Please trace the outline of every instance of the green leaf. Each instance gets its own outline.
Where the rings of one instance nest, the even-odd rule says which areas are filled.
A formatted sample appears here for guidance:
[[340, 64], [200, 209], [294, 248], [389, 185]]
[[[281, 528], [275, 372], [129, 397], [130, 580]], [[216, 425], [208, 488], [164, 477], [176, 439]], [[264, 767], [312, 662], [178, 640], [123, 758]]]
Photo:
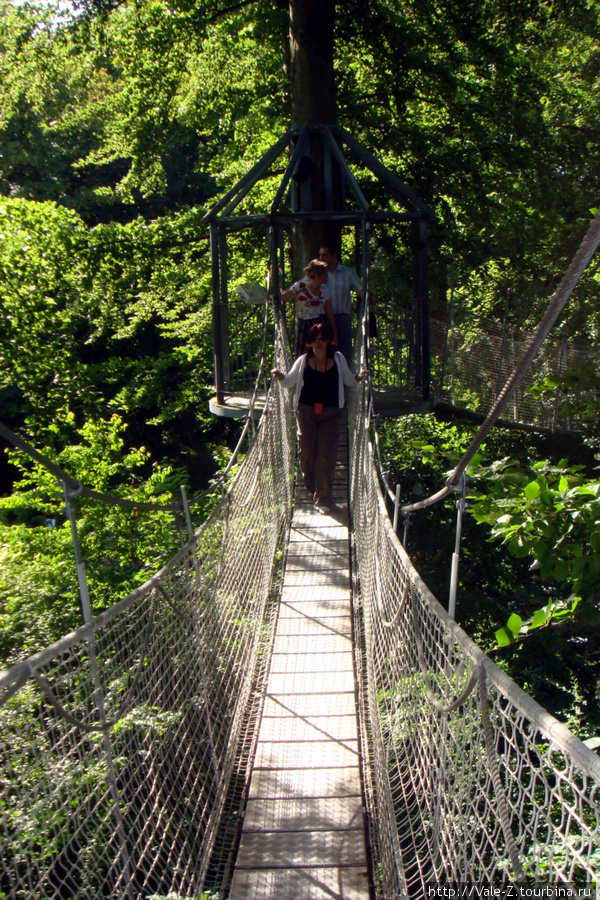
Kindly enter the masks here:
[[539, 497], [541, 492], [540, 484], [536, 481], [532, 481], [525, 487], [524, 492], [528, 500], [532, 501]]
[[568, 574], [569, 568], [567, 564], [563, 559], [558, 559], [551, 568], [552, 575], [559, 583], [565, 580]]
[[520, 633], [520, 631], [523, 623], [521, 618], [518, 614], [514, 613], [509, 617], [506, 627], [515, 637]]
[[500, 628], [495, 632], [495, 636], [497, 643], [498, 647], [503, 647], [507, 646], [511, 644], [513, 640], [512, 633], [508, 632], [506, 628]]
[[540, 609], [535, 611], [533, 615], [531, 624], [531, 628], [538, 628], [544, 626], [547, 622], [547, 618], [546, 613], [544, 609]]
[[514, 539], [509, 542], [508, 545], [509, 552], [513, 555], [518, 558], [523, 558], [529, 555], [529, 550], [527, 546], [525, 546], [520, 538]]

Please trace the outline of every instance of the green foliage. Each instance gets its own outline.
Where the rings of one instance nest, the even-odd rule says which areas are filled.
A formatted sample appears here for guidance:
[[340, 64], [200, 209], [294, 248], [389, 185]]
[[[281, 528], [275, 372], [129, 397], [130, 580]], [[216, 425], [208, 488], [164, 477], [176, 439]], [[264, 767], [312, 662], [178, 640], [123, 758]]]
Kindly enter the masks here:
[[184, 206], [201, 203], [217, 191], [224, 178], [238, 177], [282, 128], [282, 93], [278, 79], [280, 70], [278, 14], [267, 7], [257, 22], [253, 9], [240, 8], [225, 16], [215, 15], [214, 4], [165, 3], [159, 0], [118, 4], [109, 14], [89, 15], [60, 16], [51, 8], [5, 6], [0, 17], [0, 70], [5, 90], [0, 106], [0, 142], [6, 149], [0, 157], [0, 191], [36, 200], [53, 199], [75, 207], [88, 222], [131, 219], [141, 214], [154, 217]]
[[[210, 313], [206, 303], [210, 293], [210, 275], [206, 254], [206, 238], [196, 211], [167, 216], [150, 223], [139, 219], [125, 226], [112, 224], [89, 230], [75, 214], [53, 204], [9, 199], [0, 204], [0, 225], [5, 239], [0, 245], [0, 296], [5, 314], [0, 321], [0, 414], [4, 422], [19, 430], [25, 421], [35, 443], [51, 439], [57, 451], [74, 438], [74, 430], [87, 421], [107, 421], [115, 413], [127, 421], [138, 442], [147, 445], [153, 462], [166, 460], [190, 468], [192, 489], [196, 491], [213, 469], [212, 450], [224, 428], [209, 415], [207, 405], [212, 379], [212, 346]], [[60, 420], [63, 429], [52, 428]]]
[[44, 406], [46, 414], [45, 423], [51, 421], [66, 392], [77, 393], [77, 373], [72, 361], [77, 332], [84, 317], [84, 310], [80, 301], [80, 287], [85, 267], [85, 227], [76, 215], [51, 203], [38, 204], [20, 200], [0, 201], [0, 305], [3, 311], [0, 321], [0, 410], [4, 416], [18, 406], [22, 415]]
[[[69, 522], [65, 519], [63, 491], [43, 466], [33, 464], [25, 454], [13, 452], [10, 459], [22, 475], [14, 492], [0, 501], [0, 656], [5, 663], [26, 656], [81, 624], [76, 576]], [[77, 522], [94, 614], [98, 613], [147, 579], [179, 546], [173, 515], [169, 512], [123, 509], [107, 503], [86, 499], [77, 502]], [[155, 468], [149, 478], [145, 475], [148, 453], [142, 450], [125, 450], [122, 421], [115, 415], [109, 422], [96, 425], [90, 422], [83, 426], [78, 442], [68, 445], [53, 461], [89, 487], [101, 492], [131, 500], [169, 504], [186, 476], [169, 468]]]
[[570, 366], [558, 376], [548, 376], [528, 391], [541, 403], [554, 406], [562, 420], [569, 422], [580, 431], [589, 445], [597, 448], [600, 444], [599, 414], [600, 410], [600, 372], [590, 363], [581, 363]]
[[549, 600], [545, 608], [536, 610], [525, 624], [511, 616], [506, 627], [497, 634], [500, 645], [505, 645], [525, 631], [545, 626], [551, 622], [571, 616], [577, 609], [590, 624], [596, 625], [600, 620], [598, 581], [600, 570], [600, 486], [597, 481], [590, 481], [581, 474], [582, 466], [568, 466], [565, 459], [554, 465], [545, 460], [526, 466], [518, 465], [508, 458], [487, 466], [478, 465], [471, 472], [484, 483], [485, 492], [472, 497], [471, 513], [476, 521], [490, 526], [492, 538], [503, 542], [511, 554], [519, 558], [530, 558], [543, 580], [553, 579], [564, 589], [561, 599]]
[[[470, 483], [481, 496], [468, 496], [469, 512], [463, 522], [456, 617], [470, 635], [534, 698], [584, 738], [600, 730], [600, 709], [596, 687], [600, 676], [600, 633], [592, 623], [597, 608], [581, 600], [575, 608], [584, 615], [573, 615], [573, 584], [565, 580], [558, 582], [552, 574], [544, 578], [530, 555], [513, 556], [501, 535], [493, 539], [490, 522], [476, 522], [476, 515], [488, 514], [493, 521], [519, 508], [518, 516], [530, 516], [543, 533], [537, 535], [542, 542], [552, 534], [558, 545], [557, 560], [562, 553], [567, 569], [589, 587], [588, 599], [593, 602], [597, 592], [592, 573], [597, 563], [597, 536], [588, 541], [598, 509], [596, 495], [586, 493], [585, 485], [591, 484], [595, 492], [598, 484], [591, 479], [593, 456], [577, 436], [545, 435], [496, 428], [488, 437], [482, 455], [489, 459], [507, 460], [494, 465], [476, 459], [472, 474], [498, 469], [498, 480], [482, 478]], [[379, 427], [384, 465], [390, 469], [390, 483], [401, 482], [401, 502], [408, 503], [438, 491], [445, 481], [451, 464], [472, 439], [475, 426], [459, 419], [446, 421], [440, 413], [381, 422]], [[451, 560], [454, 549], [456, 514], [452, 498], [411, 516], [407, 548], [422, 577], [443, 604], [448, 594]], [[570, 467], [558, 454], [568, 452], [582, 463]], [[549, 486], [553, 499], [551, 508], [540, 499]], [[522, 538], [528, 542], [533, 536], [522, 523]], [[501, 470], [505, 467], [513, 473], [503, 482]], [[544, 532], [543, 517], [551, 519], [550, 530]], [[537, 493], [532, 481], [541, 489], [537, 499], [527, 499]], [[553, 566], [551, 552], [546, 561], [549, 571]], [[542, 462], [555, 453], [553, 464]], [[582, 554], [578, 557], [577, 539], [581, 541]], [[545, 491], [536, 478], [545, 478]]]
[[[511, 312], [516, 325], [534, 321], [589, 220], [589, 208], [597, 202], [598, 142], [598, 5], [549, 6], [541, 2], [464, 4], [436, 0], [422, 4], [372, 3], [359, 13], [359, 3], [340, 4], [339, 80], [342, 115], [435, 210], [440, 220], [433, 236], [434, 292], [444, 301], [452, 268], [456, 309], [502, 317], [508, 288], [512, 290]], [[578, 286], [578, 305], [567, 326], [570, 334], [598, 335], [597, 274], [589, 272]]]

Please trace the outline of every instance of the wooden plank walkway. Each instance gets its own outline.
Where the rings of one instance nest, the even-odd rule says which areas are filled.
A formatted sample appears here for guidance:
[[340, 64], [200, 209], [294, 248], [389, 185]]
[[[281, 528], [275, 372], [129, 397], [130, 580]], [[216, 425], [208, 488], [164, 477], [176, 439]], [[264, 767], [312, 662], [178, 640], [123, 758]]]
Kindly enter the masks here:
[[370, 900], [360, 775], [353, 660], [347, 505], [347, 469], [344, 460], [338, 462], [334, 493], [335, 507], [330, 516], [321, 515], [309, 504], [301, 484], [297, 489], [285, 575], [266, 695], [239, 850], [228, 900]]

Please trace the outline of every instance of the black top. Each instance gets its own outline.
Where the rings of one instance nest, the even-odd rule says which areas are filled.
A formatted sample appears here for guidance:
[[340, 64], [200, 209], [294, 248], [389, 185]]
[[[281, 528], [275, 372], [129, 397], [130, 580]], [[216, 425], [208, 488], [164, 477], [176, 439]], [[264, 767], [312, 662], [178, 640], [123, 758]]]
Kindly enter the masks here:
[[339, 378], [338, 369], [335, 363], [330, 370], [322, 372], [312, 369], [307, 361], [304, 372], [302, 388], [299, 399], [300, 403], [312, 406], [316, 403], [322, 403], [324, 407], [339, 407]]

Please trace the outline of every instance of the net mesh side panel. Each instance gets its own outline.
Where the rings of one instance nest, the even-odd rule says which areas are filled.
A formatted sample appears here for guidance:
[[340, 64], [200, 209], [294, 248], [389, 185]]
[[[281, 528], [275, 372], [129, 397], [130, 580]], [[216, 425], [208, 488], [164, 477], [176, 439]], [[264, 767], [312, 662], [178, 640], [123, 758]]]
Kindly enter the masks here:
[[[484, 413], [492, 406], [511, 373], [520, 360], [532, 335], [492, 320], [463, 323], [449, 327], [447, 322], [433, 318], [431, 324], [432, 381], [438, 399], [459, 407]], [[542, 400], [530, 393], [531, 387], [547, 378], [554, 379], [559, 377], [569, 368], [589, 367], [595, 371], [600, 363], [600, 349], [563, 340], [559, 341], [547, 339], [502, 414], [503, 420], [552, 430], [577, 428], [577, 423], [569, 420], [561, 410], [561, 395], [547, 396]]]
[[265, 651], [265, 611], [269, 600], [275, 555], [289, 524], [293, 488], [294, 432], [288, 391], [272, 390], [258, 433], [227, 495], [195, 537], [167, 566], [144, 586], [91, 623], [0, 676], [0, 895], [15, 900], [46, 898], [89, 900], [127, 898], [200, 898], [241, 740], [248, 743], [246, 712]]
[[588, 885], [596, 881], [600, 868], [600, 760], [497, 668], [446, 613], [424, 585], [392, 530], [379, 486], [369, 438], [365, 391], [357, 394], [350, 411], [351, 475], [357, 651], [366, 763], [364, 779], [379, 899], [426, 896], [426, 885], [437, 882], [484, 882], [502, 884], [518, 879]]

